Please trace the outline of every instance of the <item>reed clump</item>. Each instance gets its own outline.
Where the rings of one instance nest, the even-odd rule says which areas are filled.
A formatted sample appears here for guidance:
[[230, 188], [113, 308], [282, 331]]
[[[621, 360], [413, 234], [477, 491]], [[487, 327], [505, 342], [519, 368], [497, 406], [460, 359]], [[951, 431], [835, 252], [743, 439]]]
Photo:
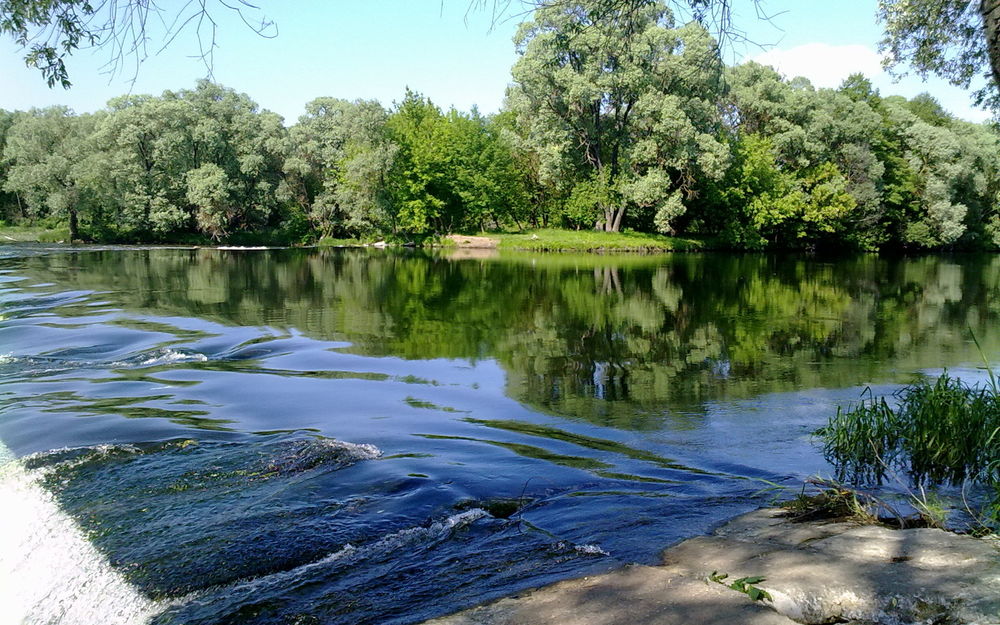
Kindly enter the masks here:
[[935, 380], [910, 385], [895, 393], [891, 400], [869, 396], [858, 404], [838, 412], [820, 432], [824, 443], [824, 455], [836, 468], [838, 480], [859, 484], [881, 484], [891, 477], [906, 475], [911, 483], [922, 492], [924, 487], [942, 484], [958, 485], [972, 483], [985, 485], [990, 493], [982, 510], [983, 521], [995, 528], [1000, 524], [1000, 395], [995, 378], [990, 371], [990, 384], [971, 386], [945, 372]]

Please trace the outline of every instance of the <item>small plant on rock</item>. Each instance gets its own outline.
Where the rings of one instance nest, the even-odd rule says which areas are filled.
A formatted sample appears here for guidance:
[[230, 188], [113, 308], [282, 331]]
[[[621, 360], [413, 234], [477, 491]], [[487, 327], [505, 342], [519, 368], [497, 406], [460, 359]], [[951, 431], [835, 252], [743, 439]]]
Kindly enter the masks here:
[[719, 583], [739, 592], [746, 594], [751, 600], [755, 601], [772, 600], [771, 595], [765, 590], [755, 585], [765, 581], [766, 578], [761, 576], [749, 576], [736, 579], [727, 584], [725, 580], [729, 577], [728, 574], [713, 571], [709, 577], [709, 581]]

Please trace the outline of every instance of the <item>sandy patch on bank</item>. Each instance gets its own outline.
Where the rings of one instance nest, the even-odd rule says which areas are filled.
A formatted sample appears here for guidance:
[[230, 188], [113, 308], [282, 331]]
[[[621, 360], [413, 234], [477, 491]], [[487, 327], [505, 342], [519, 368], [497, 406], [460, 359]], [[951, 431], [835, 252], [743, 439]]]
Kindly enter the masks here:
[[479, 236], [455, 235], [449, 235], [445, 238], [455, 243], [456, 247], [464, 248], [493, 249], [497, 247], [498, 241], [489, 237]]

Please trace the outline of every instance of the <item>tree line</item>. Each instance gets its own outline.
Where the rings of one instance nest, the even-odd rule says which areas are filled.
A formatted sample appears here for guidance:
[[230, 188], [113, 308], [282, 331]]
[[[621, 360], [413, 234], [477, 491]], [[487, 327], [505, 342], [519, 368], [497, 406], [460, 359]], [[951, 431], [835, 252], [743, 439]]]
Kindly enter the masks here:
[[752, 62], [727, 68], [712, 35], [698, 23], [678, 24], [667, 5], [659, 1], [609, 10], [601, 0], [582, 0], [543, 5], [520, 27], [515, 42], [519, 54], [502, 111], [492, 115], [443, 109], [409, 88], [389, 109], [375, 101], [319, 98], [307, 104], [305, 114], [289, 128], [279, 115], [260, 109], [249, 96], [204, 80], [192, 89], [116, 98], [97, 113], [77, 115], [64, 107], [0, 113], [0, 218], [10, 222], [65, 221], [73, 238], [102, 241], [262, 240], [303, 243], [322, 237], [392, 238], [403, 241], [456, 232], [552, 227], [639, 231], [702, 237], [730, 249], [852, 248], [865, 249], [1000, 248], [1000, 137], [995, 126], [956, 120], [929, 95], [882, 97], [862, 75], [851, 75], [838, 89], [816, 89], [805, 78], [784, 79], [772, 69]]

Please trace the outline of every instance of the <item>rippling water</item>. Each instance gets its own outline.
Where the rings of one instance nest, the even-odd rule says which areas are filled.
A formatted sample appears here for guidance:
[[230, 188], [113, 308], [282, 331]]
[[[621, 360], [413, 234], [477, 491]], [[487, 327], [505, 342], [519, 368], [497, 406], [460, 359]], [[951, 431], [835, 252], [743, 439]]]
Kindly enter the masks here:
[[28, 623], [414, 623], [524, 588], [634, 562], [656, 562], [660, 549], [769, 500], [775, 484], [795, 488], [807, 475], [830, 472], [809, 434], [869, 384], [877, 393], [948, 366], [974, 378], [979, 354], [970, 340], [970, 326], [991, 356], [999, 352], [1000, 262], [992, 258], [820, 261], [758, 256], [575, 257], [534, 255], [453, 259], [416, 253], [352, 250], [241, 251], [0, 246], [0, 457], [0, 498], [11, 520], [0, 543], [0, 600]]

